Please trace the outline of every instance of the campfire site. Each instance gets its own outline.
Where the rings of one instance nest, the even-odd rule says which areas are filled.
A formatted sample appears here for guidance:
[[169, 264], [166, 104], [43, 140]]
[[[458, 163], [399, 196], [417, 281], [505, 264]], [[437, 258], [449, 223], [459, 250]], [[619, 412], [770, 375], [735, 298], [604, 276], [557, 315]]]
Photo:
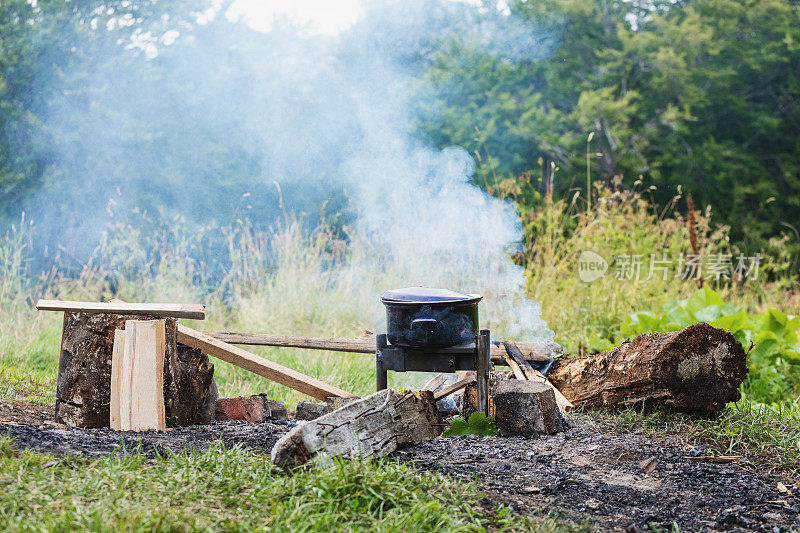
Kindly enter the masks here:
[[795, 0], [513, 0], [147, 1], [0, 0], [0, 531], [529, 531], [560, 532], [799, 531], [800, 521], [800, 10]]

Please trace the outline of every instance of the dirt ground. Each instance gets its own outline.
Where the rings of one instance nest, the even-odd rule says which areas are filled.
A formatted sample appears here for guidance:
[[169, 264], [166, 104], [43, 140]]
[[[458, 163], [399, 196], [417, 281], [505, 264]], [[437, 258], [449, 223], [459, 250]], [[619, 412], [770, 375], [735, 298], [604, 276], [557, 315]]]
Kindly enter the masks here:
[[[800, 523], [800, 483], [797, 479], [746, 458], [729, 464], [717, 464], [690, 459], [707, 454], [705, 449], [686, 447], [678, 439], [652, 438], [605, 429], [584, 417], [570, 420], [570, 428], [561, 435], [537, 438], [461, 437], [441, 438], [398, 452], [395, 458], [419, 468], [475, 481], [490, 502], [510, 505], [515, 512], [527, 514], [551, 511], [570, 521], [587, 522], [601, 530], [640, 531], [650, 526], [670, 530], [675, 523], [682, 531], [716, 530], [731, 531], [794, 531]], [[0, 404], [0, 433], [14, 437], [19, 446], [50, 453], [95, 455], [116, 452], [123, 446], [141, 446], [142, 453], [150, 454], [155, 450], [195, 448], [201, 450], [221, 439], [225, 445], [239, 444], [268, 454], [275, 441], [297, 422], [272, 420], [261, 424], [222, 421], [211, 425], [176, 428], [167, 432], [116, 432], [106, 429], [69, 429], [52, 422], [52, 408], [26, 404]], [[647, 474], [642, 469], [642, 461], [655, 462], [655, 468]]]

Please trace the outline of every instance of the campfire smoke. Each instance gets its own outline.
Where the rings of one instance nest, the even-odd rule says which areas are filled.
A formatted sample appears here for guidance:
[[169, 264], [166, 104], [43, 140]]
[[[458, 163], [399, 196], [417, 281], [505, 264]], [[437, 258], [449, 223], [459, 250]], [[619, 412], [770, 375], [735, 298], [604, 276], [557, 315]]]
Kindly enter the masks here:
[[[389, 287], [414, 285], [441, 286], [482, 295], [482, 324], [495, 334], [522, 340], [550, 340], [554, 336], [542, 319], [540, 305], [525, 298], [525, 272], [510, 260], [507, 250], [523, 239], [519, 215], [512, 203], [492, 197], [473, 184], [474, 160], [463, 147], [436, 148], [418, 135], [413, 120], [420, 106], [433, 104], [419, 96], [420, 73], [436, 40], [449, 37], [472, 39], [477, 46], [493, 47], [513, 60], [535, 58], [553, 45], [499, 12], [496, 20], [507, 27], [493, 28], [477, 16], [480, 8], [466, 3], [405, 1], [369, 3], [361, 20], [337, 36], [309, 35], [278, 20], [268, 34], [250, 29], [242, 22], [229, 21], [220, 13], [149, 43], [145, 54], [109, 44], [107, 56], [93, 56], [89, 79], [79, 78], [82, 91], [63, 91], [50, 99], [48, 121], [56, 130], [71, 131], [73, 135], [53, 141], [53, 162], [62, 174], [29, 202], [41, 245], [62, 246], [72, 256], [85, 258], [102, 236], [102, 228], [125, 212], [135, 210], [168, 220], [183, 218], [190, 227], [245, 217], [265, 226], [281, 216], [281, 210], [316, 213], [325, 201], [330, 209], [353, 214], [348, 226], [353, 252], [351, 269], [383, 274], [376, 288], [375, 320], [382, 314], [376, 296]], [[220, 152], [237, 168], [232, 176], [220, 167]]]

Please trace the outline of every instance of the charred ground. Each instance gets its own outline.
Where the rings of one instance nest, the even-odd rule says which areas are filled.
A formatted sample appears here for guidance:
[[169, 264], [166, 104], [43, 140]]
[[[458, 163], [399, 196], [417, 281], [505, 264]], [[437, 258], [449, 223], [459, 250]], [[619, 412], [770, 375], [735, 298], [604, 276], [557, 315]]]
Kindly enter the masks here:
[[[451, 477], [475, 481], [479, 490], [486, 494], [487, 503], [509, 505], [515, 512], [526, 515], [553, 512], [570, 522], [585, 523], [600, 529], [646, 529], [648, 525], [669, 530], [676, 524], [681, 530], [796, 531], [800, 514], [800, 484], [795, 476], [763, 462], [746, 458], [729, 464], [715, 464], [688, 458], [714, 452], [701, 446], [692, 446], [680, 437], [650, 437], [598, 422], [586, 414], [570, 418], [570, 427], [564, 434], [537, 438], [459, 437], [436, 440], [400, 451], [394, 458], [417, 469], [441, 472]], [[51, 454], [93, 456], [119, 452], [126, 448], [151, 456], [166, 451], [205, 450], [220, 441], [227, 447], [237, 445], [267, 454], [276, 440], [297, 422], [273, 420], [261, 424], [218, 422], [210, 425], [175, 428], [165, 433], [120, 433], [105, 429], [69, 429], [52, 422], [52, 408], [28, 403], [0, 404], [0, 435], [12, 436], [18, 447]], [[655, 468], [647, 474], [642, 469], [642, 462], [655, 458]]]

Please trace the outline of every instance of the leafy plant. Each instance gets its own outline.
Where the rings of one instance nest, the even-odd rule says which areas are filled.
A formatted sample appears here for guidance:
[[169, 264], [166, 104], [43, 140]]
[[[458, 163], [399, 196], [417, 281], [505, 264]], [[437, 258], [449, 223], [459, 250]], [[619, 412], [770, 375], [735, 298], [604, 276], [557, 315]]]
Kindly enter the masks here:
[[621, 323], [621, 332], [628, 337], [659, 331], [675, 331], [696, 323], [703, 322], [730, 332], [749, 352], [749, 365], [750, 374], [744, 386], [745, 394], [762, 403], [774, 403], [787, 398], [789, 394], [800, 388], [800, 346], [798, 338], [800, 327], [800, 318], [785, 314], [775, 308], [756, 315], [750, 315], [744, 310], [723, 301], [722, 297], [711, 289], [706, 287], [696, 291], [690, 298], [683, 300], [672, 300], [663, 307], [663, 313], [639, 312], [631, 315]]
[[488, 416], [482, 412], [475, 412], [466, 420], [457, 417], [452, 420], [450, 428], [443, 433], [444, 437], [467, 435], [489, 436], [497, 434], [497, 430], [495, 425], [493, 416]]

